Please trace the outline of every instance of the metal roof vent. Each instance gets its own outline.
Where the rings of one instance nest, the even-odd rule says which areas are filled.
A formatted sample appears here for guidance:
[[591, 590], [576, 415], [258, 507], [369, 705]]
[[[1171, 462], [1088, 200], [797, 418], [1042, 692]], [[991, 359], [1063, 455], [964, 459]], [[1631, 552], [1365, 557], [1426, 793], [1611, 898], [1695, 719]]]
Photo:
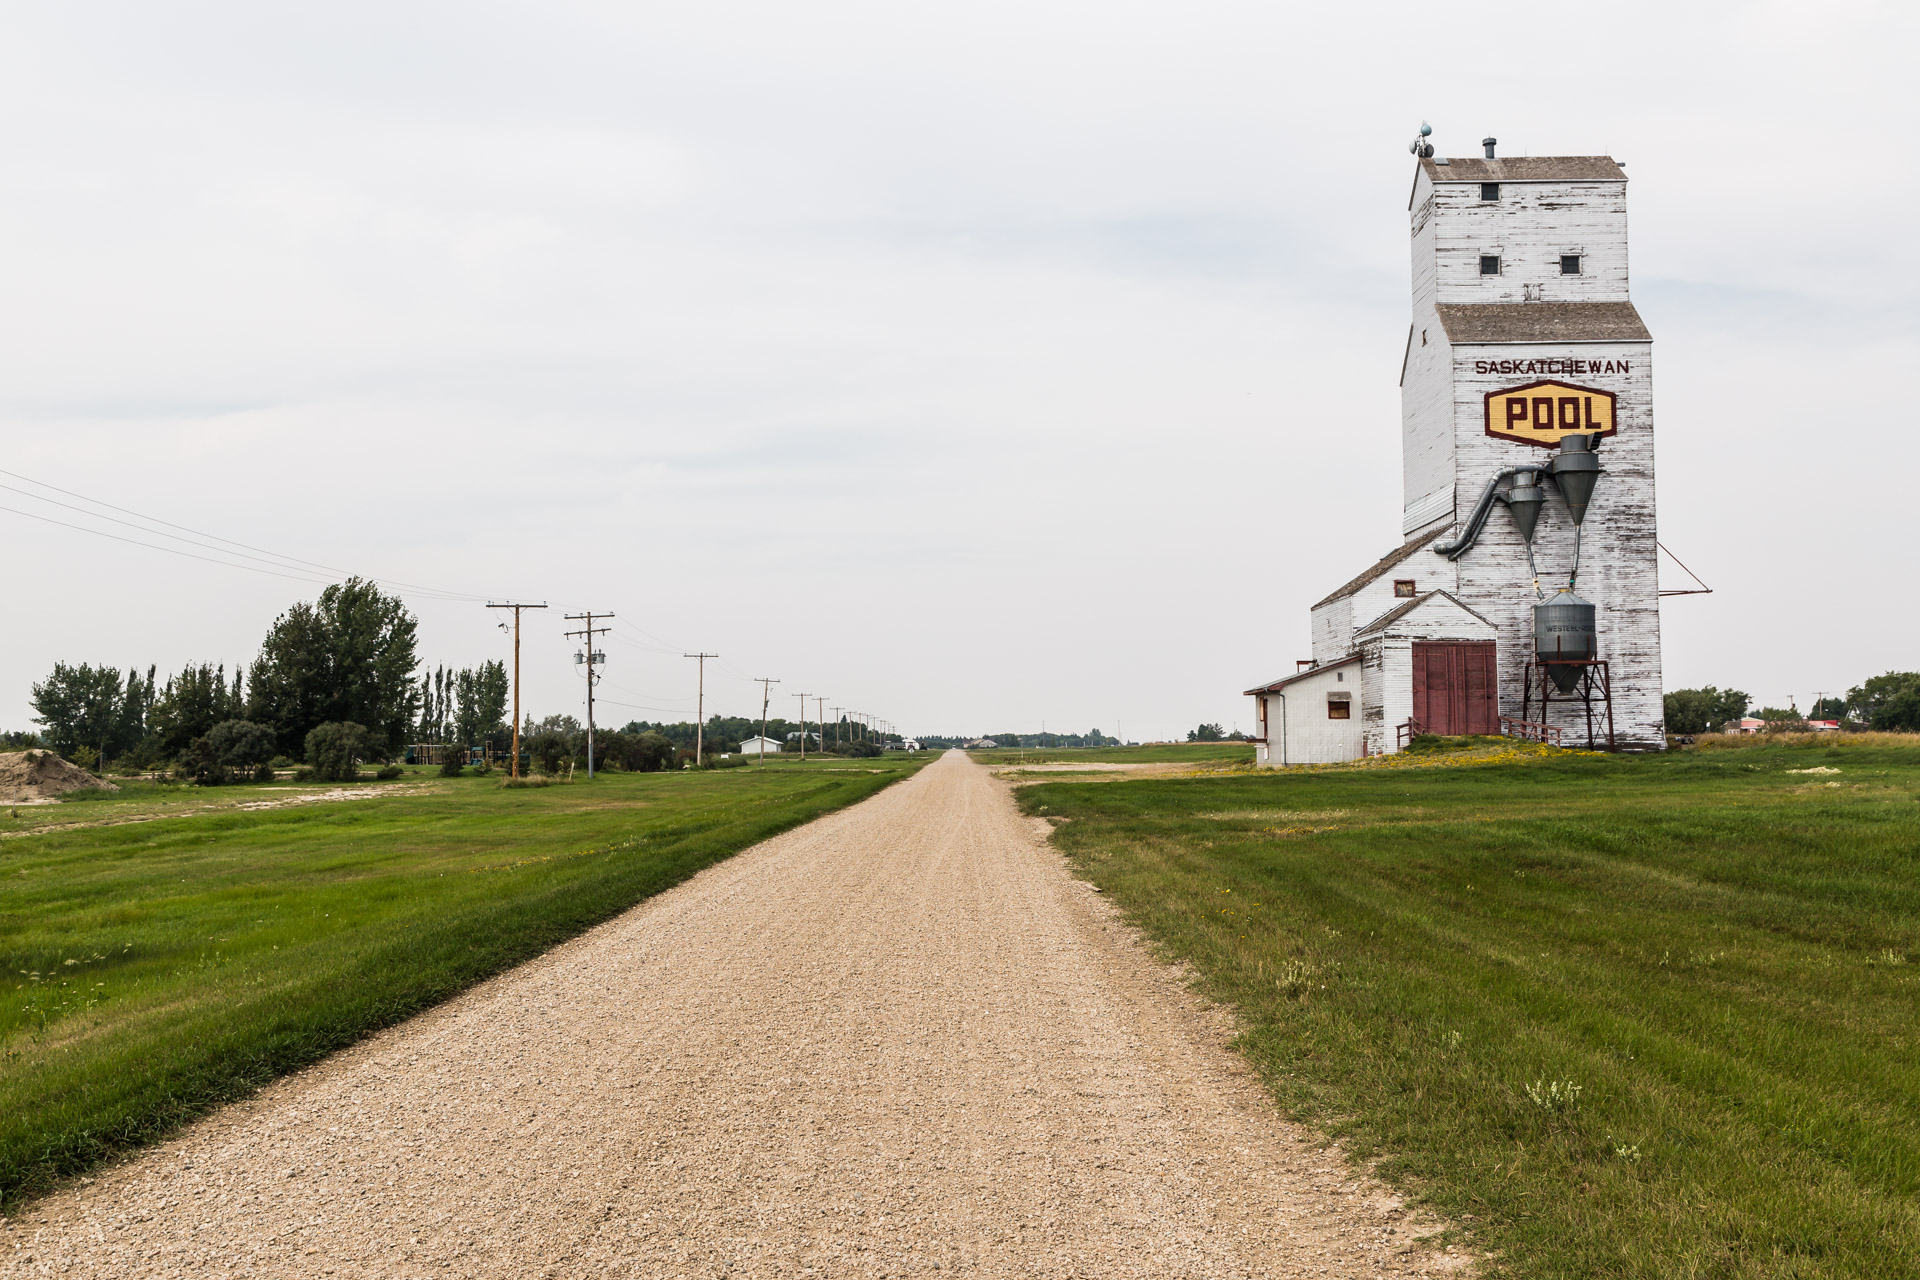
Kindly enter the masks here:
[[1485, 149], [1485, 158], [1490, 159], [1495, 159], [1495, 150], [1497, 143], [1497, 138], [1489, 136], [1482, 139], [1482, 144]]

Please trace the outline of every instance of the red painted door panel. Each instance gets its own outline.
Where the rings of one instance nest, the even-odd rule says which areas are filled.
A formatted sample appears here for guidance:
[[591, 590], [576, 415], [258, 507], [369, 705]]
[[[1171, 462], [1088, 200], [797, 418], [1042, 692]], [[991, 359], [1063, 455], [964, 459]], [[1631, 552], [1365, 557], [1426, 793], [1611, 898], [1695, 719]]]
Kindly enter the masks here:
[[1497, 680], [1494, 642], [1413, 642], [1413, 715], [1426, 732], [1447, 735], [1474, 734], [1495, 735], [1498, 731]]

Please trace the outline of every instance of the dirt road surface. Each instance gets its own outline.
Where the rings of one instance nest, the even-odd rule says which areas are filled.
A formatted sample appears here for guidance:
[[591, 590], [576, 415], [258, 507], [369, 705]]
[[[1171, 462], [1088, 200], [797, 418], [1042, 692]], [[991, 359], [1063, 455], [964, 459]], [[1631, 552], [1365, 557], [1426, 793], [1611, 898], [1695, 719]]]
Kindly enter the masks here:
[[1336, 1152], [1278, 1119], [1258, 1084], [1223, 1044], [1228, 1027], [1153, 959], [1044, 843], [1044, 824], [1018, 816], [1005, 784], [953, 752], [902, 785], [741, 854], [536, 961], [198, 1124], [173, 1141], [33, 1206], [0, 1232], [0, 1275], [441, 1277], [1044, 1276], [1236, 1277], [1440, 1274], [1465, 1261], [1421, 1245], [1421, 1229], [1380, 1186], [1351, 1176]]

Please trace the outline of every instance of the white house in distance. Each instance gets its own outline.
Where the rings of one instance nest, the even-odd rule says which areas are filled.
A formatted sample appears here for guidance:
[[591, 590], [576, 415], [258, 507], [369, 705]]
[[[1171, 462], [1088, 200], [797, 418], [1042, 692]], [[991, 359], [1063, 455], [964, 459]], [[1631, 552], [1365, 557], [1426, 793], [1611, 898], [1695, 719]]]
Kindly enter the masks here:
[[[1489, 138], [1484, 158], [1437, 158], [1421, 143], [1409, 201], [1413, 312], [1402, 370], [1402, 544], [1311, 608], [1311, 654], [1291, 675], [1254, 687], [1257, 761], [1269, 765], [1331, 762], [1396, 751], [1415, 733], [1497, 734], [1635, 749], [1664, 747], [1654, 492], [1651, 338], [1629, 296], [1625, 171], [1606, 156], [1498, 158]], [[1593, 650], [1546, 665], [1536, 642], [1536, 604], [1593, 605]], [[1594, 458], [1601, 469], [1586, 498], [1578, 477]]]
[[756, 736], [742, 742], [739, 749], [740, 753], [744, 755], [779, 754], [783, 747], [779, 741], [768, 737]]

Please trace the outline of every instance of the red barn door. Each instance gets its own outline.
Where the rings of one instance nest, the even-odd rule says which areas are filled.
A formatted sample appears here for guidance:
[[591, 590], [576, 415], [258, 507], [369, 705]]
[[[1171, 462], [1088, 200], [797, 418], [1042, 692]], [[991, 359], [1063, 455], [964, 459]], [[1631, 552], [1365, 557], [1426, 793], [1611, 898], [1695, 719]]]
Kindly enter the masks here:
[[1412, 647], [1413, 667], [1413, 716], [1426, 732], [1447, 735], [1475, 734], [1488, 736], [1499, 732], [1494, 642], [1415, 642]]

